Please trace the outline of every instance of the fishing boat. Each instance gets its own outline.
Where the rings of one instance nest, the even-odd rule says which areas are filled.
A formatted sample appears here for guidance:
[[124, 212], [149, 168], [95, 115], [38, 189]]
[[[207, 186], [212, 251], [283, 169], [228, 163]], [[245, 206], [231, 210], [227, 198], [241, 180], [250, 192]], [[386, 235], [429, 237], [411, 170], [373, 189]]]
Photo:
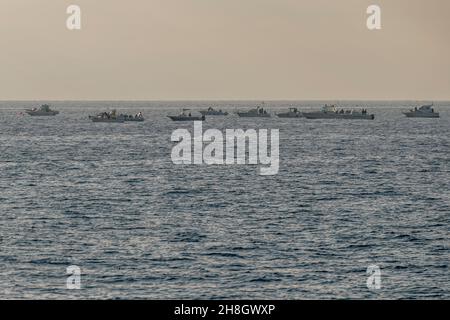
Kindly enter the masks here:
[[437, 111], [436, 113], [433, 107], [435, 105], [433, 104], [429, 105], [424, 105], [419, 108], [415, 107], [415, 108], [403, 113], [406, 117], [411, 118], [438, 118], [441, 116], [440, 115]]
[[320, 111], [308, 112], [304, 112], [302, 115], [308, 119], [333, 119], [356, 120], [375, 120], [375, 114], [368, 114], [367, 110], [365, 109], [356, 110], [352, 109], [353, 110], [348, 110], [340, 109], [340, 110], [333, 105], [327, 105]]
[[54, 116], [60, 113], [58, 112], [60, 111], [53, 110], [49, 107], [51, 106], [47, 104], [45, 104], [40, 107], [41, 108], [26, 109], [25, 112], [31, 116]]
[[258, 106], [258, 107], [255, 108], [248, 111], [238, 111], [237, 113], [239, 117], [254, 117], [265, 118], [269, 118], [271, 117], [270, 113], [266, 111], [263, 107]]
[[197, 116], [191, 114], [190, 109], [183, 109], [179, 115], [173, 116], [170, 115], [168, 116], [171, 120], [176, 121], [203, 121], [206, 119], [205, 115]]

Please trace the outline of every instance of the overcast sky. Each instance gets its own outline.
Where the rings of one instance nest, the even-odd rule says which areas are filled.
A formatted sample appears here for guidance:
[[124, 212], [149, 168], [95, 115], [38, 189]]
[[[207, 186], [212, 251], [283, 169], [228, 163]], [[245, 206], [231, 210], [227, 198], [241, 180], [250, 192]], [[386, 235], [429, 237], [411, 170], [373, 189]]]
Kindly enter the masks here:
[[[0, 99], [37, 100], [41, 99], [174, 100], [256, 99], [260, 100], [299, 99], [450, 100], [450, 1], [446, 0], [156, 0], [0, 0]], [[382, 31], [369, 31], [366, 26], [366, 8], [371, 4], [379, 4], [382, 9]], [[82, 10], [82, 31], [69, 31], [66, 27], [66, 7], [71, 4], [78, 4]]]

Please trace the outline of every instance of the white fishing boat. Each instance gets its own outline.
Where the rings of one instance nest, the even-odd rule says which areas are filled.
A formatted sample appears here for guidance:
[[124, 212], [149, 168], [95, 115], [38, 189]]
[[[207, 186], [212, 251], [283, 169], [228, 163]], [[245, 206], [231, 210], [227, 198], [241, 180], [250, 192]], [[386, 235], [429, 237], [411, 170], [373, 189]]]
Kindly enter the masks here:
[[403, 113], [406, 117], [411, 118], [438, 118], [441, 116], [440, 115], [437, 111], [436, 113], [433, 107], [435, 105], [433, 104], [429, 105], [424, 105], [419, 108], [415, 107], [415, 108]]
[[238, 111], [237, 113], [239, 117], [252, 117], [267, 118], [271, 117], [270, 113], [266, 111], [263, 107], [258, 106], [257, 108], [252, 109], [248, 111]]
[[375, 118], [374, 114], [367, 114], [367, 110], [363, 109], [357, 110], [351, 109], [353, 110], [348, 110], [340, 109], [340, 110], [333, 105], [327, 105], [320, 111], [308, 112], [304, 112], [302, 115], [308, 119], [337, 119], [354, 120], [352, 119], [361, 120], [374, 120]]
[[52, 110], [48, 104], [45, 104], [40, 107], [41, 108], [26, 109], [25, 112], [31, 116], [54, 116], [60, 113], [58, 112], [60, 111]]

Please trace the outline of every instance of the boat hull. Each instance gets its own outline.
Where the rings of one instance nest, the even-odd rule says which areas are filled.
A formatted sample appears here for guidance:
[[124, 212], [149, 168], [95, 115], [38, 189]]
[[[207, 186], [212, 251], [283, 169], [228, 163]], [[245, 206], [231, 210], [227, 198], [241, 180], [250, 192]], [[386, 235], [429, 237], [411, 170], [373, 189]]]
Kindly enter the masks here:
[[406, 117], [411, 118], [440, 118], [440, 117], [439, 113], [422, 114], [418, 113], [405, 112], [403, 113]]
[[269, 114], [255, 114], [241, 113], [239, 112], [237, 113], [239, 117], [248, 118], [269, 118], [272, 116]]
[[227, 116], [228, 114], [228, 112], [219, 112], [203, 111], [198, 111], [204, 116]]
[[205, 120], [205, 116], [201, 117], [190, 116], [192, 117], [186, 116], [168, 116], [171, 120], [176, 121], [203, 121]]
[[128, 122], [143, 122], [146, 120], [142, 118], [138, 119], [126, 119], [123, 121]]
[[276, 115], [280, 118], [303, 118], [304, 116], [300, 113], [294, 114], [296, 113], [281, 113]]
[[126, 121], [122, 118], [108, 118], [92, 117], [93, 116], [89, 117], [92, 121], [92, 122], [99, 123], [123, 123]]
[[44, 112], [36, 111], [26, 110], [28, 111], [25, 111], [28, 115], [33, 116], [55, 116], [59, 114], [59, 111]]
[[351, 120], [374, 120], [375, 118], [376, 117], [372, 114], [345, 114], [325, 113], [306, 113], [302, 114], [308, 119], [314, 119], [312, 120], [321, 119], [332, 119]]

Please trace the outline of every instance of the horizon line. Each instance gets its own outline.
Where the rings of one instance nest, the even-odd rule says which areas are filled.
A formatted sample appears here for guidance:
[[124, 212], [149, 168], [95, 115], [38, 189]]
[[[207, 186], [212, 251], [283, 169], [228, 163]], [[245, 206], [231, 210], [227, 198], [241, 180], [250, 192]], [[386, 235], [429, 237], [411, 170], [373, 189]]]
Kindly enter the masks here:
[[343, 101], [353, 101], [376, 102], [408, 101], [409, 102], [415, 101], [420, 102], [450, 102], [450, 99], [352, 99], [283, 99], [263, 99], [253, 98], [251, 99], [0, 99], [0, 102], [40, 102], [44, 101], [65, 102], [121, 102], [125, 101], [144, 102], [213, 102], [226, 102], [230, 101], [241, 102], [281, 102], [285, 101], [288, 102], [305, 101], [320, 102], [325, 101], [329, 102], [332, 101], [336, 102]]

